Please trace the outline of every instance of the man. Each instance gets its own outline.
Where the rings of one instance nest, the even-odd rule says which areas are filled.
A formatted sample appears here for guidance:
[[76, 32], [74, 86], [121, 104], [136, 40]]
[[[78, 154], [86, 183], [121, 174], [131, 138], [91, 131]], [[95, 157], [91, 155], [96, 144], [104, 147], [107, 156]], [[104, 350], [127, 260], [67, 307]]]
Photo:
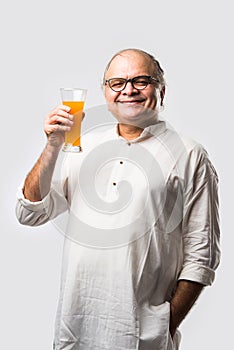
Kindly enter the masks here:
[[165, 95], [165, 84], [162, 67], [149, 53], [136, 49], [127, 49], [117, 53], [108, 64], [104, 74], [103, 87], [108, 109], [118, 122], [114, 127], [94, 130], [83, 137], [83, 153], [78, 155], [69, 154], [64, 161], [60, 187], [52, 179], [54, 170], [64, 138], [64, 132], [70, 129], [73, 121], [67, 106], [58, 106], [45, 119], [45, 132], [47, 136], [47, 143], [41, 156], [25, 179], [23, 187], [18, 193], [17, 215], [20, 222], [27, 225], [40, 225], [68, 210], [69, 214], [66, 234], [60, 296], [55, 329], [54, 350], [96, 350], [111, 349], [170, 350], [179, 348], [180, 335], [178, 328], [205, 286], [212, 284], [219, 261], [219, 237], [217, 175], [202, 146], [179, 135], [157, 117]]

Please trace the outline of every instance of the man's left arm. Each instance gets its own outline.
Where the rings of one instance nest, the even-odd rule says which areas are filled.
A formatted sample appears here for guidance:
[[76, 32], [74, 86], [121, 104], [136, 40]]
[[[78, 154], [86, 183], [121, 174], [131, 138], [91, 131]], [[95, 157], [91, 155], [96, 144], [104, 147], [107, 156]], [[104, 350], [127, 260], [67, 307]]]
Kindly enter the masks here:
[[170, 302], [171, 306], [170, 330], [172, 337], [177, 328], [190, 310], [199, 296], [204, 286], [211, 285], [214, 279], [216, 269], [219, 264], [220, 259], [219, 238], [220, 238], [218, 204], [218, 178], [214, 168], [211, 163], [206, 152], [198, 146], [191, 154], [186, 170], [187, 174], [185, 186], [184, 201], [184, 212], [182, 225], [183, 253], [183, 266], [178, 277], [178, 281], [177, 286]]
[[173, 338], [175, 332], [194, 304], [199, 296], [204, 286], [204, 285], [196, 282], [185, 280], [179, 280], [175, 293], [170, 302], [170, 333]]

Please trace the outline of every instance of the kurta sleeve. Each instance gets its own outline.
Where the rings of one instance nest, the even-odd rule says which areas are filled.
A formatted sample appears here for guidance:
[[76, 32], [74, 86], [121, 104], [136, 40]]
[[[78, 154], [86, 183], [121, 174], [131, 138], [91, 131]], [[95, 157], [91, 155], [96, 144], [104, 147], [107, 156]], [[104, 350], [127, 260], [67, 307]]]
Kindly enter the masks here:
[[17, 193], [16, 212], [16, 216], [19, 222], [24, 225], [33, 226], [38, 226], [43, 224], [53, 219], [59, 215], [64, 212], [69, 208], [67, 200], [67, 172], [65, 167], [63, 167], [61, 173], [61, 181], [52, 181], [50, 192], [40, 201], [36, 202], [32, 202], [25, 198], [22, 190], [24, 185], [19, 186]]
[[184, 259], [183, 263], [183, 267], [180, 274], [179, 279], [191, 280], [206, 285], [211, 285], [215, 276], [215, 271], [220, 261], [220, 247], [219, 243], [220, 239], [219, 216], [218, 183], [218, 177], [216, 172], [208, 157], [207, 153], [202, 147], [198, 145], [190, 152], [185, 172], [184, 206], [182, 227]]
[[19, 222], [24, 225], [33, 226], [38, 226], [43, 224], [53, 219], [59, 215], [67, 210], [67, 202], [64, 196], [60, 193], [54, 188], [51, 189], [47, 196], [43, 198], [43, 200], [36, 202], [32, 202], [25, 198], [22, 191], [21, 186], [18, 190], [17, 195], [16, 212], [16, 216]]

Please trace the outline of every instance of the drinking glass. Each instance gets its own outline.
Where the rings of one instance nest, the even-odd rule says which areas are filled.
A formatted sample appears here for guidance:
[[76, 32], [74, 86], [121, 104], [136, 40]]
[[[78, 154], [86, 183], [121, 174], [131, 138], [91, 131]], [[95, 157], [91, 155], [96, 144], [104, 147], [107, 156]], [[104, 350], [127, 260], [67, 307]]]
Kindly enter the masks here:
[[86, 97], [87, 91], [86, 89], [78, 88], [60, 88], [61, 97], [63, 105], [69, 106], [72, 109], [68, 112], [73, 115], [73, 124], [70, 131], [65, 132], [65, 142], [63, 147], [63, 151], [68, 152], [82, 152], [81, 141], [81, 126], [83, 110]]

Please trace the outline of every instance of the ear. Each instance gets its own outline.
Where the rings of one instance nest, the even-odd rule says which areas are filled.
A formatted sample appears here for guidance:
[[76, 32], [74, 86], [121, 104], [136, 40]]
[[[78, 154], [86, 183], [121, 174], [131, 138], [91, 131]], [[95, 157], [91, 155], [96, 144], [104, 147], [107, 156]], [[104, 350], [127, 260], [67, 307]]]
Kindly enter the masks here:
[[105, 94], [105, 85], [103, 85], [103, 82], [100, 82], [100, 87], [103, 94], [104, 96]]
[[164, 85], [160, 91], [161, 102], [161, 106], [163, 106], [163, 102], [165, 95], [166, 89]]

